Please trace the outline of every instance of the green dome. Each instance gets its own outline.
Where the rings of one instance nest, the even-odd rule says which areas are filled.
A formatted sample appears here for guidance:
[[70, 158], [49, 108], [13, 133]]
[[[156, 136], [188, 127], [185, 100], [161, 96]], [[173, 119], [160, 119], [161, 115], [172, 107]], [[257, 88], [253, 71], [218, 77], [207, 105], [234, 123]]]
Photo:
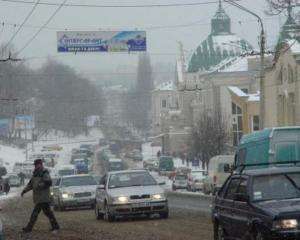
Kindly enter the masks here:
[[209, 36], [198, 46], [196, 50], [193, 54], [190, 60], [188, 67], [188, 71], [190, 72], [207, 71], [214, 67], [227, 58], [239, 56], [244, 52], [252, 51], [253, 49], [251, 45], [246, 41], [231, 33], [231, 20], [224, 10], [220, 0], [219, 4], [218, 9], [211, 21], [211, 32]]

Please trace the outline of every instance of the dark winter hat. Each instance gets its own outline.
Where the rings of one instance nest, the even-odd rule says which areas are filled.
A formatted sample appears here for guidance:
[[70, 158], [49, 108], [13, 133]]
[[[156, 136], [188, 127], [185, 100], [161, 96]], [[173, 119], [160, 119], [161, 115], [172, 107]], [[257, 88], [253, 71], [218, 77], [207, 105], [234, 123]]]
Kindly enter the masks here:
[[34, 165], [43, 164], [43, 160], [41, 159], [37, 159], [34, 161]]

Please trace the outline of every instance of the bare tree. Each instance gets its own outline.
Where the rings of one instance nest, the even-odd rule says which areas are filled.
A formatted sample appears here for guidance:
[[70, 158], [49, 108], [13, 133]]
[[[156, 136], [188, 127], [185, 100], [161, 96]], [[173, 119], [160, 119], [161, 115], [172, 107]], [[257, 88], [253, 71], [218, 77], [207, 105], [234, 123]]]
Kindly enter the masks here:
[[154, 85], [152, 73], [151, 61], [149, 56], [145, 54], [141, 54], [139, 57], [136, 86], [134, 90], [128, 92], [127, 99], [124, 101], [126, 106], [124, 109], [125, 113], [125, 118], [137, 129], [144, 133], [149, 129], [150, 125], [150, 117], [149, 115], [151, 107], [151, 96]]
[[226, 119], [221, 113], [220, 111], [213, 113], [206, 111], [200, 116], [199, 120], [193, 130], [192, 139], [192, 144], [194, 155], [198, 156], [202, 162], [203, 167], [207, 167], [209, 163], [209, 159], [214, 156], [222, 154], [226, 152], [227, 144], [229, 140], [229, 136], [230, 136]]
[[287, 9], [290, 11], [292, 8], [297, 6], [297, 0], [266, 0], [268, 4], [269, 8], [266, 12], [269, 15], [276, 15], [280, 14]]

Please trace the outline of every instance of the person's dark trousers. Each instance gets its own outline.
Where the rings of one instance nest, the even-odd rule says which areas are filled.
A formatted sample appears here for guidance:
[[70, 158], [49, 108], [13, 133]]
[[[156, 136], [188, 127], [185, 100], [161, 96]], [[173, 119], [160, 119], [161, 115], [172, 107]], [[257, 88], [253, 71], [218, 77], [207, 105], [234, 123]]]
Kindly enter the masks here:
[[43, 213], [47, 216], [49, 220], [53, 230], [58, 229], [59, 229], [59, 226], [52, 210], [49, 203], [38, 203], [40, 204], [36, 204], [34, 208], [29, 222], [26, 228], [26, 230], [30, 231], [32, 230], [40, 212], [43, 211]]

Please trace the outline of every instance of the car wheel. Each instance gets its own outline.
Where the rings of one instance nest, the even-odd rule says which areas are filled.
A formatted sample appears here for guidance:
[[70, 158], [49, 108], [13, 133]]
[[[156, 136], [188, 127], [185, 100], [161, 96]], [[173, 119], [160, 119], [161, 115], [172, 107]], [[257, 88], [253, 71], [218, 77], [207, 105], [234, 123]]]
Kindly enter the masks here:
[[105, 204], [104, 209], [104, 219], [109, 222], [113, 222], [115, 220], [115, 216], [113, 215], [109, 212], [109, 208], [107, 204]]
[[165, 211], [160, 213], [160, 218], [164, 219], [168, 219], [169, 217], [169, 211], [167, 210]]
[[256, 231], [256, 232], [251, 238], [251, 240], [265, 240], [265, 238], [261, 232], [260, 231]]
[[216, 222], [214, 224], [214, 240], [224, 240], [225, 238], [225, 234], [224, 230], [222, 226]]
[[95, 211], [96, 219], [98, 220], [103, 219], [103, 213], [100, 212], [98, 206], [97, 208], [97, 204], [95, 207]]

